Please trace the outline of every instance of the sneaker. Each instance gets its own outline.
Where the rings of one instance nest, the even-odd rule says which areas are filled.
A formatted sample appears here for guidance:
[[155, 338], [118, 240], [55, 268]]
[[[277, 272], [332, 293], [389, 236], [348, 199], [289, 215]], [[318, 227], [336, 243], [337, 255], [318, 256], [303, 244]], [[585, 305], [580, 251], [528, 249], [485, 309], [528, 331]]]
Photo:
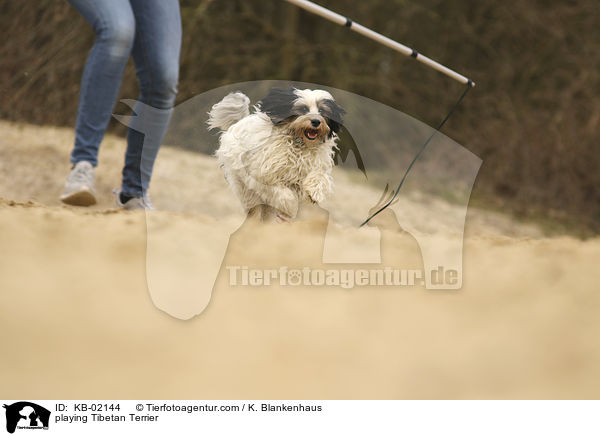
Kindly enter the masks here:
[[144, 194], [142, 198], [131, 198], [123, 204], [120, 197], [121, 191], [116, 189], [112, 191], [115, 194], [117, 207], [121, 208], [125, 210], [145, 210], [150, 211], [155, 210], [154, 206], [153, 206], [148, 193]]
[[94, 182], [95, 178], [93, 165], [86, 161], [79, 161], [72, 169], [66, 180], [63, 193], [60, 198], [62, 202], [70, 205], [79, 206], [88, 206], [96, 204], [96, 198], [94, 186]]

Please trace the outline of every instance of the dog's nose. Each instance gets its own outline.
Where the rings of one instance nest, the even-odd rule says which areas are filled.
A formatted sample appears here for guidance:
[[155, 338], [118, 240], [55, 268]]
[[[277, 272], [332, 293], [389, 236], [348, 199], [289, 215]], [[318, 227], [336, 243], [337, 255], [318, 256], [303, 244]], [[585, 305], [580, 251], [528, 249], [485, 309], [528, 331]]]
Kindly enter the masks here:
[[311, 121], [311, 125], [316, 128], [320, 126], [321, 122], [319, 119], [312, 119]]

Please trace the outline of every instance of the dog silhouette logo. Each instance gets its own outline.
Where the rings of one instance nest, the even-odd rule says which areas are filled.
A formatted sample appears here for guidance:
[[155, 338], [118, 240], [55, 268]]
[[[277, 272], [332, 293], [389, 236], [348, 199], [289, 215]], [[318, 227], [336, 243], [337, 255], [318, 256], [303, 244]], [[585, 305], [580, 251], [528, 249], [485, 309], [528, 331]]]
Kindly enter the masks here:
[[10, 434], [14, 433], [16, 429], [48, 429], [51, 412], [43, 407], [31, 402], [21, 401], [8, 405], [2, 405], [6, 410], [6, 429]]

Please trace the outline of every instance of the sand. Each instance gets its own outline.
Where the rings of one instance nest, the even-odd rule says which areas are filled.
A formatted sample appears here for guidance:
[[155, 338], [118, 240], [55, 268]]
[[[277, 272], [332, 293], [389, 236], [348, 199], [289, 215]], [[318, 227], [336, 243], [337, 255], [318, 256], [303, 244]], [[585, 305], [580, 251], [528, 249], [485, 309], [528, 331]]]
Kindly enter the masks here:
[[[222, 265], [213, 291], [200, 290], [195, 301], [178, 291], [197, 279], [210, 281], [198, 260], [199, 253], [215, 253], [204, 261], [220, 264], [223, 234], [238, 227], [239, 214], [213, 158], [172, 148], [161, 150], [152, 189], [155, 204], [162, 210], [148, 217], [142, 212], [114, 211], [110, 189], [117, 187], [125, 142], [118, 137], [106, 137], [98, 170], [99, 205], [85, 210], [60, 205], [57, 199], [69, 166], [67, 159], [73, 137], [70, 129], [0, 123], [0, 339], [3, 351], [0, 361], [0, 398], [173, 398], [313, 398], [348, 399], [463, 398], [597, 398], [600, 391], [600, 298], [597, 267], [600, 256], [600, 238], [583, 241], [570, 237], [546, 238], [534, 225], [524, 225], [502, 215], [473, 208], [468, 213], [464, 251], [464, 278], [461, 290], [439, 291], [417, 287], [372, 287], [230, 286], [228, 270]], [[280, 264], [318, 267], [327, 218], [320, 209], [308, 209], [298, 224], [246, 225], [229, 240], [224, 264], [269, 267]], [[399, 259], [404, 266], [419, 268], [418, 247], [410, 236], [386, 226], [382, 257]], [[352, 178], [339, 173], [335, 182], [357, 202], [369, 189], [353, 185]], [[424, 203], [415, 198], [413, 211], [425, 206], [452, 213], [454, 207], [439, 200]], [[352, 253], [365, 249], [360, 235], [353, 235], [345, 247]], [[146, 258], [147, 243], [156, 255]], [[207, 308], [196, 316], [198, 306]]]

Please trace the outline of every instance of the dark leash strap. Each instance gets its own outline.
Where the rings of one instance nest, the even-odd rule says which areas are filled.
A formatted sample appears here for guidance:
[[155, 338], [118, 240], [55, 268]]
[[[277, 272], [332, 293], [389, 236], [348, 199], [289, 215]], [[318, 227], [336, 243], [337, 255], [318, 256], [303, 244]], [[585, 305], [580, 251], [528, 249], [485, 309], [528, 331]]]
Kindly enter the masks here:
[[359, 227], [363, 227], [365, 225], [394, 202], [406, 178], [416, 161], [417, 161], [433, 138], [441, 129], [455, 111], [467, 94], [469, 90], [473, 87], [473, 83], [470, 79], [467, 84], [466, 88], [458, 100], [432, 134], [429, 136], [413, 159], [410, 163], [399, 184], [392, 197], [381, 207], [367, 218]]

